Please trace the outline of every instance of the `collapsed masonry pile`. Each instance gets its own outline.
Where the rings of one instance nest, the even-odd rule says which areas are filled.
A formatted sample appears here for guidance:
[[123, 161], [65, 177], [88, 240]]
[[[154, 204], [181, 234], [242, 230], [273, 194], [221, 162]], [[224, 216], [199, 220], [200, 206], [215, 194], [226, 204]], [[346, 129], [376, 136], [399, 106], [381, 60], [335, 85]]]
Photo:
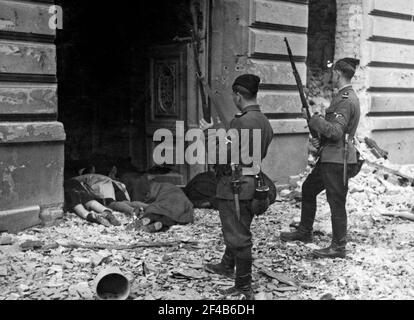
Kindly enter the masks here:
[[[317, 68], [315, 69], [309, 68], [308, 73], [308, 83], [307, 87], [308, 91], [308, 96], [311, 100], [320, 98], [330, 100], [332, 100], [333, 85], [332, 84], [332, 72], [329, 70], [325, 71]], [[328, 104], [329, 107], [329, 101]]]
[[[358, 149], [361, 153], [365, 161], [361, 171], [356, 177], [350, 180], [349, 185], [349, 194], [347, 206], [350, 213], [355, 212], [365, 213], [373, 215], [394, 216], [414, 221], [414, 165], [396, 165], [387, 160], [388, 153], [377, 146], [375, 142], [369, 139], [365, 139], [362, 141], [357, 141]], [[303, 183], [311, 169], [309, 166], [304, 174], [290, 177], [289, 183], [289, 187], [281, 190], [280, 194], [281, 200], [296, 201], [301, 200], [301, 188]]]
[[[393, 175], [384, 170], [380, 170], [376, 167], [366, 163], [358, 176], [350, 181], [349, 197], [348, 204], [350, 211], [365, 212], [375, 216], [378, 215], [390, 215], [403, 217], [403, 214], [411, 215], [414, 219], [414, 214], [411, 213], [414, 207], [414, 189], [407, 183], [403, 183], [404, 180], [395, 175]], [[410, 219], [410, 216], [405, 217]]]

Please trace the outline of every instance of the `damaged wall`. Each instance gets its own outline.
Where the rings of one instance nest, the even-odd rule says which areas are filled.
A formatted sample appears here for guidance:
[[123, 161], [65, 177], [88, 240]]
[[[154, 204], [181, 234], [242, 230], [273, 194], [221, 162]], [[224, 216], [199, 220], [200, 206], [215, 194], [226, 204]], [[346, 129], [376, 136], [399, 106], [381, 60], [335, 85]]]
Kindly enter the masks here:
[[[336, 24], [335, 61], [344, 57], [353, 57], [361, 60], [361, 65], [353, 81], [353, 85], [360, 99], [362, 116], [357, 135], [361, 137], [370, 137], [376, 140], [382, 147], [390, 152], [390, 161], [401, 164], [414, 163], [414, 155], [412, 151], [414, 144], [414, 35], [413, 30], [414, 2], [410, 0], [397, 0], [393, 1], [381, 0], [336, 0]], [[326, 80], [317, 78], [310, 67], [309, 80], [310, 97], [317, 103], [326, 105], [330, 98], [326, 91]], [[313, 43], [313, 38], [310, 32], [309, 41], [309, 56], [312, 57], [312, 47], [319, 47], [317, 43]], [[324, 1], [310, 1], [310, 13], [312, 18], [312, 7], [323, 6]]]
[[401, 164], [414, 163], [414, 103], [414, 2], [410, 0], [371, 0], [367, 1], [357, 0], [337, 0], [337, 27], [335, 59], [347, 56], [358, 58], [362, 61], [353, 83], [360, 99], [362, 116], [358, 134], [361, 138], [367, 136], [376, 140], [380, 146], [390, 152], [390, 161]]
[[63, 203], [63, 169], [64, 163], [63, 154], [65, 135], [63, 125], [57, 122], [57, 93], [55, 40], [55, 31], [49, 27], [51, 1], [21, 2], [0, 1], [0, 231], [17, 231], [40, 223], [42, 218], [47, 219], [54, 215], [60, 215]]
[[307, 59], [308, 73], [308, 82], [309, 96], [318, 105], [331, 99], [333, 87], [332, 84], [332, 69], [327, 68], [328, 61], [334, 61], [335, 47], [336, 23], [336, 17], [337, 13], [336, 6], [336, 1], [328, 0], [311, 0], [309, 3], [309, 19], [308, 42], [308, 55]]
[[364, 43], [363, 34], [363, 21], [365, 13], [363, 9], [362, 0], [337, 0], [337, 21], [336, 34], [335, 57], [335, 61], [345, 57], [352, 57], [360, 60], [361, 64], [353, 80], [353, 86], [360, 100], [361, 112], [361, 119], [357, 134], [364, 137], [371, 135], [371, 129], [368, 124], [366, 116], [369, 112], [369, 104], [367, 98], [367, 86], [366, 82], [367, 78], [367, 73], [366, 64], [364, 60], [364, 52], [363, 47]]
[[[336, 61], [345, 57], [353, 57], [358, 59], [362, 59], [362, 29], [363, 13], [362, 0], [311, 0], [309, 3], [309, 13], [310, 17], [309, 32], [308, 55], [307, 63], [309, 67], [308, 72], [308, 83], [309, 97], [314, 104], [313, 111], [323, 113], [325, 109], [329, 106], [335, 91], [332, 82], [332, 69], [325, 68], [328, 61]], [[353, 79], [353, 85], [360, 99], [361, 103], [362, 115], [369, 113], [366, 97], [366, 70], [363, 64]], [[366, 136], [370, 134], [370, 130], [366, 125], [366, 118], [362, 116], [358, 134]]]

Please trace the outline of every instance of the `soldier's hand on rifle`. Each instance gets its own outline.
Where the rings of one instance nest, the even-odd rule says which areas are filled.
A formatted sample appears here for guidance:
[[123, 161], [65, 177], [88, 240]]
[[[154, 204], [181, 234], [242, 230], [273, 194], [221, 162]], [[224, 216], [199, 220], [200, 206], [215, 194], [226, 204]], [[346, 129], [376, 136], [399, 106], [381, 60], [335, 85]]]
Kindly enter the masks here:
[[314, 148], [319, 149], [321, 147], [321, 143], [320, 139], [316, 138], [312, 138], [310, 141], [311, 141], [311, 143]]
[[[311, 118], [318, 117], [323, 117], [319, 112], [315, 112], [312, 116], [311, 114]], [[306, 109], [302, 109], [302, 113], [305, 118], [306, 120], [307, 118], [307, 116]]]
[[214, 122], [212, 117], [211, 119], [211, 123], [208, 123], [204, 118], [200, 120], [200, 129], [203, 131], [205, 131], [212, 128], [214, 126]]

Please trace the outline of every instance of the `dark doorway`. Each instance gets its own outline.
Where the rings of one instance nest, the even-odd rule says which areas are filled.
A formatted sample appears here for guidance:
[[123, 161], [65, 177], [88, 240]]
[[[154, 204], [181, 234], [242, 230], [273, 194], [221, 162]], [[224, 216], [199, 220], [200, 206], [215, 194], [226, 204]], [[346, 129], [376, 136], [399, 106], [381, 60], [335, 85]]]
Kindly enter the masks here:
[[326, 68], [328, 61], [334, 61], [335, 47], [336, 25], [336, 1], [332, 0], [309, 0], [309, 17], [308, 40], [308, 58], [307, 62], [308, 70], [308, 79], [309, 97], [314, 98], [330, 99], [332, 92], [332, 84], [331, 80], [332, 76], [331, 72]]
[[64, 124], [67, 137], [65, 152], [67, 167], [73, 162], [90, 159], [92, 155], [96, 157], [123, 159], [130, 162], [139, 170], [146, 170], [149, 166], [146, 144], [145, 121], [146, 106], [149, 102], [148, 85], [148, 75], [150, 59], [149, 51], [153, 46], [172, 42], [175, 37], [187, 37], [189, 33], [185, 8], [188, 4], [188, 0], [169, 1], [118, 1], [111, 4], [95, 0], [59, 0], [59, 4], [63, 7], [64, 17], [64, 29], [58, 32], [57, 41], [58, 57], [59, 105], [59, 120]]

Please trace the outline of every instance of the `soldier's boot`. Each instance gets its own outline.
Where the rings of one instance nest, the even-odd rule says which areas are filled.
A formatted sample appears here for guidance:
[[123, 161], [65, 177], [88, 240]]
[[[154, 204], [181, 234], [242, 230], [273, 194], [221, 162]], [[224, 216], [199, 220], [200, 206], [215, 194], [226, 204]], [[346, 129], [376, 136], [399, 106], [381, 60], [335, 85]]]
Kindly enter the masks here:
[[226, 250], [224, 254], [220, 263], [216, 264], [206, 264], [205, 269], [210, 272], [218, 274], [224, 276], [228, 278], [234, 279], [235, 258], [234, 257], [230, 250], [226, 248]]
[[299, 241], [305, 243], [312, 243], [313, 241], [313, 235], [312, 231], [305, 230], [304, 228], [300, 227], [299, 227], [297, 231], [291, 232], [282, 232], [280, 236], [280, 239], [285, 242], [290, 242]]
[[346, 229], [347, 229], [346, 224], [346, 218], [344, 219], [336, 219], [336, 222], [333, 218], [332, 223], [333, 233], [331, 246], [327, 248], [322, 249], [318, 250], [314, 250], [313, 253], [314, 257], [319, 258], [329, 258], [333, 259], [338, 258], [346, 258], [346, 246], [347, 242]]
[[323, 249], [315, 250], [312, 252], [314, 257], [317, 258], [328, 258], [332, 259], [339, 258], [346, 258], [346, 251], [344, 248], [340, 248], [332, 245], [328, 247]]
[[252, 259], [242, 259], [236, 258], [236, 273], [235, 286], [228, 289], [223, 290], [219, 291], [225, 296], [238, 296], [242, 300], [255, 300], [254, 292], [252, 288], [252, 272], [251, 274], [252, 266]]
[[255, 300], [255, 297], [254, 292], [251, 285], [252, 276], [248, 275], [244, 276], [236, 277], [236, 285], [228, 289], [220, 290], [220, 293], [224, 296], [228, 297], [229, 296], [239, 296], [240, 300]]

